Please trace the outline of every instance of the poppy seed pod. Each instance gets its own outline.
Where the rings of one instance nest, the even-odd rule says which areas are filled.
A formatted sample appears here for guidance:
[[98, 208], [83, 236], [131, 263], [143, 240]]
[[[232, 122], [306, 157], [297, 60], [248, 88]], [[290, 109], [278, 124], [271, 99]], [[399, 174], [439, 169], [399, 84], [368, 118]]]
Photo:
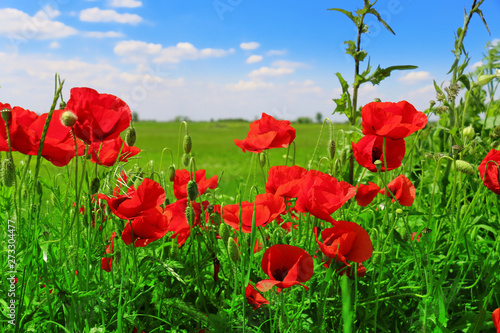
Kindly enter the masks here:
[[168, 178], [172, 183], [175, 179], [175, 169], [174, 165], [170, 165], [167, 172]]
[[190, 136], [186, 134], [184, 137], [183, 141], [183, 145], [184, 151], [187, 155], [188, 154], [191, 152], [192, 146], [192, 140]]
[[237, 245], [233, 237], [229, 237], [227, 243], [228, 249], [228, 253], [229, 257], [232, 261], [236, 263], [239, 258], [239, 253]]
[[1, 168], [1, 179], [4, 186], [9, 187], [13, 186], [14, 185], [15, 175], [14, 165], [11, 159], [9, 158], [3, 160]]
[[259, 162], [262, 169], [265, 165], [267, 161], [266, 155], [262, 152], [260, 153], [259, 154]]
[[74, 126], [78, 119], [77, 115], [71, 111], [66, 111], [62, 113], [61, 118], [61, 123], [65, 126], [69, 127], [73, 127]]
[[2, 118], [5, 122], [9, 122], [11, 118], [12, 114], [11, 115], [11, 110], [9, 108], [5, 108], [1, 110], [1, 114]]
[[128, 146], [133, 147], [136, 141], [136, 132], [135, 128], [131, 127], [130, 127], [126, 133], [125, 138], [125, 142]]
[[470, 175], [474, 175], [475, 171], [471, 164], [468, 163], [468, 162], [461, 160], [456, 160], [456, 169], [461, 172]]
[[187, 190], [188, 198], [193, 201], [194, 200], [195, 200], [199, 193], [197, 184], [194, 180], [190, 180], [187, 185]]

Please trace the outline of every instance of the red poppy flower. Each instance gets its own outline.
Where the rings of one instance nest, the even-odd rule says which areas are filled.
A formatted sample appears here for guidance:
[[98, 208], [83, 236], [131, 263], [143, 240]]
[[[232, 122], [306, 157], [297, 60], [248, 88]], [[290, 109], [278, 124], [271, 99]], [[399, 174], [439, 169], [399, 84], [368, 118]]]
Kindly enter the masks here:
[[[190, 171], [183, 169], [177, 169], [175, 172], [175, 177], [173, 186], [174, 194], [177, 199], [188, 198], [187, 189], [187, 183], [191, 180]], [[218, 180], [218, 176], [216, 175], [208, 179], [206, 177], [206, 170], [200, 169], [195, 172], [195, 181], [198, 187], [198, 192], [201, 196], [208, 188], [213, 189], [217, 188]]]
[[246, 288], [246, 296], [247, 302], [251, 305], [253, 305], [253, 310], [257, 309], [261, 306], [265, 304], [269, 304], [269, 302], [249, 283]]
[[123, 195], [119, 195], [115, 198], [111, 198], [103, 194], [99, 194], [97, 198], [106, 200], [112, 212], [118, 217], [122, 219], [132, 219], [140, 215], [142, 212], [160, 205], [164, 202], [166, 197], [165, 192], [159, 183], [147, 178], [145, 178], [135, 191], [133, 185], [128, 189], [127, 193]]
[[[39, 116], [34, 112], [18, 107], [14, 107], [11, 111], [11, 118], [9, 122], [9, 130], [11, 141], [11, 149], [26, 155], [37, 155], [38, 153], [40, 142], [48, 113], [43, 114]], [[53, 114], [45, 139], [42, 152], [42, 156], [56, 166], [66, 166], [75, 155], [75, 144], [69, 128], [62, 125], [59, 119], [63, 111], [57, 109]], [[0, 151], [8, 151], [8, 146], [5, 125], [5, 121], [0, 121]], [[78, 139], [77, 142], [79, 155], [82, 155], [84, 151], [84, 146]], [[0, 103], [0, 107], [10, 107], [9, 105]]]
[[144, 247], [150, 243], [163, 237], [168, 231], [168, 224], [172, 214], [169, 210], [163, 213], [161, 207], [159, 206], [142, 212], [140, 216], [136, 217], [132, 220], [127, 222], [121, 236], [122, 239], [126, 245], [133, 243], [135, 247]]
[[493, 311], [492, 316], [493, 323], [497, 331], [497, 333], [500, 333], [500, 308], [498, 308]]
[[134, 156], [138, 154], [141, 150], [134, 146], [131, 147], [120, 138], [122, 137], [117, 137], [117, 138], [100, 142], [95, 142], [90, 146], [91, 162], [106, 166], [112, 166], [117, 162], [118, 156], [121, 148], [121, 150], [119, 161], [123, 162], [127, 162], [129, 158]]
[[[165, 207], [165, 212], [170, 212], [172, 217], [169, 217], [168, 225], [168, 231], [173, 231], [174, 233], [170, 238], [177, 238], [178, 246], [182, 247], [187, 239], [189, 238], [191, 232], [191, 228], [186, 216], [186, 211], [189, 202], [187, 198], [177, 200], [175, 203], [170, 204]], [[194, 221], [193, 226], [200, 224], [200, 217], [202, 210], [202, 206], [196, 202], [192, 202], [194, 214]], [[206, 210], [208, 206], [208, 201], [202, 202], [203, 206], [203, 210]]]
[[385, 138], [385, 158], [387, 162], [387, 169], [384, 164], [383, 144], [384, 138], [379, 136], [371, 135], [366, 135], [355, 144], [351, 141], [354, 156], [357, 162], [362, 166], [373, 172], [378, 172], [374, 162], [379, 159], [382, 162], [381, 167], [381, 172], [392, 170], [401, 166], [401, 162], [405, 155], [406, 147], [404, 139], [400, 139], [394, 140], [389, 138]]
[[[245, 201], [241, 203], [241, 207], [242, 231], [245, 233], [251, 233], [252, 221], [254, 210], [256, 214], [255, 218], [257, 227], [264, 226], [273, 221], [282, 213], [286, 210], [284, 199], [270, 193], [256, 195], [254, 203]], [[224, 205], [222, 215], [223, 221], [236, 230], [239, 230], [240, 221], [239, 219], [240, 213], [239, 208], [240, 204]]]
[[374, 102], [366, 104], [362, 109], [361, 114], [362, 118], [363, 134], [368, 135], [376, 135], [394, 139], [401, 139], [406, 137], [418, 130], [424, 128], [428, 120], [426, 115], [422, 112], [417, 111], [414, 106], [406, 101], [401, 101], [397, 103], [387, 102]]
[[359, 185], [356, 193], [355, 198], [359, 206], [366, 206], [370, 204], [378, 193], [379, 193], [380, 189], [380, 187], [376, 184], [370, 181], [368, 185], [360, 184]]
[[416, 241], [419, 242], [421, 237], [421, 233], [420, 235], [419, 233], [417, 237], [417, 232], [413, 232], [411, 235], [412, 242], [413, 240], [414, 242], [416, 236]]
[[[266, 192], [275, 194], [279, 189], [283, 185], [292, 181], [299, 180], [303, 178], [306, 174], [307, 170], [301, 167], [297, 166], [273, 166], [269, 169], [268, 178], [265, 187]], [[295, 183], [297, 187], [296, 192], [301, 188], [296, 181]]]
[[[111, 270], [111, 269], [113, 258], [112, 256], [108, 257], [103, 257], [101, 260], [101, 265], [102, 269], [108, 272], [112, 271]], [[106, 253], [109, 254], [113, 254], [114, 252], [114, 239], [116, 236], [116, 232], [113, 232], [110, 238], [111, 244], [106, 246]]]
[[500, 195], [499, 171], [498, 166], [500, 163], [500, 150], [491, 149], [485, 157], [479, 166], [479, 170], [481, 178], [485, 186], [492, 191], [498, 195]]
[[313, 276], [314, 265], [312, 257], [304, 250], [298, 247], [284, 244], [276, 244], [267, 249], [264, 254], [261, 264], [262, 270], [268, 275], [270, 279], [260, 281], [255, 285], [260, 291], [265, 292], [275, 286], [281, 289], [288, 288], [294, 285], [301, 285], [307, 290], [309, 288], [301, 283], [309, 280]]
[[247, 134], [247, 137], [243, 140], [234, 139], [235, 144], [243, 150], [243, 152], [249, 151], [250, 152], [261, 153], [264, 149], [281, 148], [286, 148], [295, 138], [296, 134], [295, 129], [290, 126], [290, 121], [284, 120], [279, 121], [263, 112], [261, 119], [255, 121], [250, 124], [250, 130]]
[[[405, 175], [401, 175], [397, 177], [387, 185], [388, 189], [392, 192], [393, 198], [391, 202], [395, 202], [394, 198], [403, 206], [411, 206], [414, 202], [416, 191], [414, 185]], [[386, 194], [384, 189], [380, 190], [380, 194]], [[391, 196], [391, 194], [387, 193], [387, 196]]]
[[316, 226], [314, 229], [316, 240], [321, 250], [327, 257], [335, 259], [346, 264], [348, 260], [360, 263], [370, 258], [373, 252], [373, 248], [371, 240], [367, 232], [359, 225], [353, 222], [343, 221], [335, 222], [334, 227], [328, 228], [322, 231], [321, 235], [323, 242], [319, 242]]
[[315, 170], [309, 170], [303, 179], [288, 182], [280, 187], [276, 194], [285, 197], [297, 197], [295, 208], [296, 212], [309, 213], [318, 218], [326, 221], [333, 222], [331, 214], [341, 207], [341, 206], [356, 194], [356, 188], [344, 181], [339, 181], [333, 177], [325, 173]]
[[72, 88], [70, 92], [70, 98], [67, 103], [65, 110], [70, 110], [79, 118], [74, 126], [75, 135], [88, 144], [95, 142], [100, 142], [116, 138], [123, 131], [129, 127], [131, 120], [131, 111], [127, 104], [117, 97], [109, 94], [99, 94], [96, 90], [89, 88]]

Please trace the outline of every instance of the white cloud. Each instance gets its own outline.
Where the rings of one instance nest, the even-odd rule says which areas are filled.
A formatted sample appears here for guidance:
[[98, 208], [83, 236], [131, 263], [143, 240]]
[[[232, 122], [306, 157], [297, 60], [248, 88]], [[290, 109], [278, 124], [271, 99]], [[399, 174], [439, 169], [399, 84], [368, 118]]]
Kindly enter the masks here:
[[248, 75], [253, 78], [270, 77], [275, 77], [290, 74], [292, 74], [296, 71], [292, 68], [281, 67], [279, 68], [272, 68], [264, 66], [257, 70], [254, 70]]
[[277, 67], [299, 68], [305, 68], [309, 66], [305, 64], [304, 63], [288, 61], [286, 60], [277, 60], [272, 63], [272, 66]]
[[88, 32], [84, 33], [84, 36], [92, 38], [119, 38], [124, 37], [124, 34], [119, 32], [112, 31], [104, 32], [95, 31], [93, 32]]
[[49, 44], [49, 48], [54, 49], [60, 48], [60, 44], [58, 42], [54, 41]]
[[251, 56], [247, 58], [246, 63], [250, 64], [252, 63], [256, 63], [262, 61], [263, 57], [260, 55], [251, 55]]
[[398, 81], [402, 82], [404, 84], [409, 84], [409, 85], [422, 81], [427, 81], [432, 79], [432, 78], [430, 73], [425, 71], [413, 71], [399, 78]]
[[287, 54], [287, 50], [271, 50], [269, 51], [268, 51], [267, 55], [270, 56], [285, 55]]
[[261, 89], [271, 89], [275, 87], [276, 86], [272, 83], [268, 83], [260, 81], [246, 81], [240, 80], [238, 83], [234, 84], [229, 84], [225, 85], [225, 88], [230, 91], [234, 92], [241, 91], [253, 91]]
[[323, 89], [315, 84], [313, 80], [305, 80], [304, 82], [300, 82], [292, 81], [289, 82], [289, 86], [291, 87], [291, 91], [294, 93], [322, 93]]
[[260, 44], [256, 42], [249, 42], [247, 43], [241, 43], [240, 45], [241, 49], [246, 50], [253, 50], [258, 48], [259, 46], [260, 48]]
[[0, 35], [7, 36], [10, 40], [13, 47], [32, 39], [40, 40], [47, 39], [55, 39], [64, 38], [78, 33], [77, 30], [60, 22], [51, 20], [60, 15], [60, 12], [50, 6], [46, 6], [33, 16], [31, 16], [17, 9], [9, 8], [0, 9], [0, 22], [3, 22], [0, 26]]
[[121, 7], [134, 8], [143, 6], [141, 1], [131, 0], [111, 0], [110, 3], [111, 6], [116, 7]]
[[122, 14], [118, 13], [114, 10], [103, 10], [95, 7], [87, 9], [81, 11], [79, 17], [81, 21], [90, 22], [114, 22], [126, 24], [130, 24], [135, 25], [142, 22], [142, 18], [138, 15], [134, 14], [127, 14], [129, 13]]
[[148, 43], [141, 41], [128, 40], [130, 41], [122, 41], [116, 44], [114, 48], [114, 53], [122, 57], [124, 61], [129, 62], [143, 62], [147, 61], [150, 56], [158, 56], [163, 48], [161, 44]]

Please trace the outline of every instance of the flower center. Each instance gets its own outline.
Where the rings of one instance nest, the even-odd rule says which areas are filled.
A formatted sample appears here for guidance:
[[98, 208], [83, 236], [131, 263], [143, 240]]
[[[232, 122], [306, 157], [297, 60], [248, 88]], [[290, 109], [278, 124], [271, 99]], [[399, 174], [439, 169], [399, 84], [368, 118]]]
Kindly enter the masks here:
[[283, 268], [278, 268], [273, 271], [273, 276], [276, 280], [283, 281], [286, 276], [287, 276], [289, 269], [285, 267], [281, 267]]
[[372, 150], [372, 163], [373, 163], [377, 160], [381, 160], [382, 154], [382, 150], [376, 147], [373, 147]]

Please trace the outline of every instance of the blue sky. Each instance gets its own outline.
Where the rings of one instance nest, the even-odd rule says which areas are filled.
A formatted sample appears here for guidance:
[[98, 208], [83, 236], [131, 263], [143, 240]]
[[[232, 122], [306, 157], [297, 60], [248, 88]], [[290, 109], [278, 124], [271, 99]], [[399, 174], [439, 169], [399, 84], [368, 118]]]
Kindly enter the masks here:
[[[363, 0], [342, 1], [338, 0], [323, 1], [201, 0], [105, 0], [81, 1], [59, 0], [19, 1], [3, 0], [0, 10], [0, 74], [0, 101], [23, 107], [39, 113], [47, 112], [52, 100], [54, 72], [58, 72], [65, 80], [64, 98], [69, 98], [69, 88], [84, 86], [121, 97], [144, 119], [170, 120], [180, 115], [196, 120], [227, 118], [255, 119], [265, 112], [279, 118], [293, 120], [301, 116], [315, 117], [317, 111], [335, 120], [344, 120], [339, 116], [332, 116], [334, 105], [332, 99], [339, 96], [340, 86], [334, 73], [341, 72], [346, 80], [352, 83], [353, 63], [344, 52], [344, 41], [355, 37], [354, 25], [341, 13], [326, 10], [335, 6], [350, 10], [362, 6]], [[425, 109], [435, 96], [432, 80], [442, 83], [449, 79], [447, 73], [453, 60], [452, 50], [455, 30], [463, 25], [464, 8], [469, 8], [473, 0], [379, 0], [375, 7], [396, 33], [394, 37], [371, 16], [366, 22], [371, 28], [363, 44], [373, 66], [414, 65], [420, 67], [412, 71], [395, 72], [378, 86], [367, 84], [361, 88], [361, 105], [378, 97], [385, 101], [407, 100], [420, 109]], [[470, 71], [480, 62], [488, 41], [496, 43], [500, 40], [500, 0], [485, 0], [482, 9], [491, 32], [490, 36], [478, 16], [474, 16], [464, 44], [471, 58]]]

